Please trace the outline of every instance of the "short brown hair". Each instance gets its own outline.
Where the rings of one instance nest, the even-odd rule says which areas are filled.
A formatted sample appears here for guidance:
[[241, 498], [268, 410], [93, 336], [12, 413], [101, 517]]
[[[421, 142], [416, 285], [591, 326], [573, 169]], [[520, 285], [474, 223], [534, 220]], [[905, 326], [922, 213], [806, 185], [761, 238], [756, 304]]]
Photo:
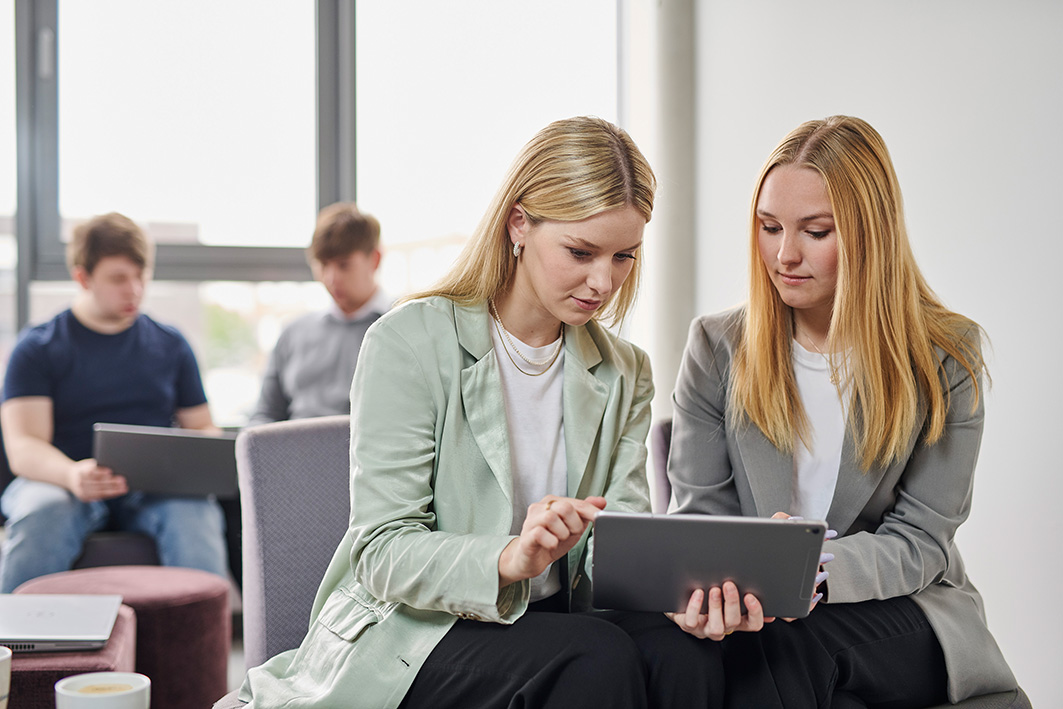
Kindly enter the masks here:
[[380, 225], [376, 218], [360, 211], [354, 202], [338, 202], [323, 208], [319, 213], [316, 226], [308, 252], [308, 258], [322, 263], [351, 254], [356, 251], [370, 253], [379, 247]]
[[67, 263], [69, 268], [81, 267], [91, 274], [101, 259], [112, 256], [125, 256], [142, 269], [149, 267], [152, 260], [153, 248], [143, 231], [129, 218], [116, 212], [94, 217], [76, 227], [66, 250]]

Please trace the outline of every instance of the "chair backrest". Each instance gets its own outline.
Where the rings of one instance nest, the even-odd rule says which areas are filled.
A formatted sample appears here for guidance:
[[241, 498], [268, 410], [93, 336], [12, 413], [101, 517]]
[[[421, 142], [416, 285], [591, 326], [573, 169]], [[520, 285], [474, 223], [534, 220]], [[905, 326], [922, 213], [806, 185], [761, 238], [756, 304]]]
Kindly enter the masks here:
[[242, 511], [243, 597], [243, 625], [245, 658], [248, 668], [257, 666], [275, 654], [298, 646], [307, 632], [312, 601], [327, 566], [349, 523], [349, 460], [350, 416], [342, 415], [272, 423], [244, 429], [237, 438], [236, 451]]
[[654, 513], [667, 513], [671, 498], [671, 486], [667, 474], [667, 465], [669, 453], [672, 428], [672, 419], [664, 419], [652, 425], [650, 437], [651, 449], [654, 466]]

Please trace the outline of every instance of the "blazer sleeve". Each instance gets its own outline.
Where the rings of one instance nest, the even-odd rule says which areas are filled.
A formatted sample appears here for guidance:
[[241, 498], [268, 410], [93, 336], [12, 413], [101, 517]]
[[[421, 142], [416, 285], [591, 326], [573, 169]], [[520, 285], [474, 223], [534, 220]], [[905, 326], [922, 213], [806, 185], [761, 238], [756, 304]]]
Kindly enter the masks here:
[[721, 515], [742, 515], [727, 443], [727, 384], [729, 373], [729, 346], [725, 338], [709, 335], [713, 328], [709, 319], [699, 318], [691, 324], [673, 396], [673, 425], [667, 472], [677, 505], [676, 512]]
[[957, 529], [968, 517], [971, 505], [974, 473], [982, 436], [984, 419], [984, 396], [979, 396], [975, 405], [975, 383], [965, 369], [950, 357], [944, 360], [942, 382], [949, 394], [945, 428], [942, 437], [932, 445], [926, 445], [920, 436], [894, 490], [895, 501], [874, 531], [861, 531], [824, 544], [837, 557], [830, 567], [828, 602], [843, 603], [910, 595], [939, 582], [962, 582], [962, 573], [950, 581], [949, 571], [955, 559], [953, 542]]
[[356, 580], [380, 601], [399, 602], [417, 609], [473, 614], [486, 621], [512, 622], [524, 606], [513, 601], [522, 584], [512, 584], [499, 591], [498, 558], [511, 536], [461, 533], [438, 531], [433, 506], [433, 487], [439, 420], [446, 406], [438, 368], [427, 347], [414, 347], [390, 321], [381, 320], [371, 327], [363, 344], [352, 390], [352, 467], [351, 564]]

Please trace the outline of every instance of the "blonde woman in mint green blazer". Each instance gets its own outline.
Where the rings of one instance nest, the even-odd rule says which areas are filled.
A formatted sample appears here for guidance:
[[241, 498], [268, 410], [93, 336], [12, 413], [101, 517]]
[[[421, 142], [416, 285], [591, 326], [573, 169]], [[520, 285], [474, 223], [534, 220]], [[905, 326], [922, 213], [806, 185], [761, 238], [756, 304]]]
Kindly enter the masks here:
[[[651, 214], [655, 181], [649, 166], [625, 132], [600, 119], [578, 118], [552, 123], [525, 146], [468, 247], [444, 282], [379, 319], [366, 334], [352, 388], [351, 524], [321, 584], [303, 644], [250, 671], [239, 696], [254, 707], [450, 707], [647, 706], [647, 670], [629, 633], [606, 615], [575, 612], [589, 608], [589, 527], [599, 509], [648, 511], [645, 453], [653, 386], [646, 354], [607, 331], [597, 318], [622, 319], [634, 300], [643, 229]], [[550, 445], [536, 447], [539, 428]]]

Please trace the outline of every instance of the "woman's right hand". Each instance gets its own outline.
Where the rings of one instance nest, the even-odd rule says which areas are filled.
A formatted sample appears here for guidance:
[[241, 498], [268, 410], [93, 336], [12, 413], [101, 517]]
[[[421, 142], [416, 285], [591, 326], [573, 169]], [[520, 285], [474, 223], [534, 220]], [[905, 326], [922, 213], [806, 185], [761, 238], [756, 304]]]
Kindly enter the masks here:
[[520, 536], [510, 542], [500, 555], [498, 564], [500, 588], [513, 583], [538, 576], [553, 562], [561, 558], [574, 547], [597, 515], [607, 505], [604, 497], [589, 497], [583, 500], [549, 495], [539, 502], [530, 505]]
[[772, 622], [774, 618], [765, 618], [759, 600], [752, 594], [746, 594], [744, 598], [747, 614], [742, 613], [737, 586], [732, 581], [726, 581], [722, 586], [709, 588], [707, 611], [704, 615], [700, 611], [704, 603], [704, 590], [698, 589], [693, 592], [684, 613], [665, 613], [668, 617], [686, 632], [699, 638], [707, 638], [718, 642], [735, 631], [748, 632], [756, 632], [761, 630], [765, 623]]

